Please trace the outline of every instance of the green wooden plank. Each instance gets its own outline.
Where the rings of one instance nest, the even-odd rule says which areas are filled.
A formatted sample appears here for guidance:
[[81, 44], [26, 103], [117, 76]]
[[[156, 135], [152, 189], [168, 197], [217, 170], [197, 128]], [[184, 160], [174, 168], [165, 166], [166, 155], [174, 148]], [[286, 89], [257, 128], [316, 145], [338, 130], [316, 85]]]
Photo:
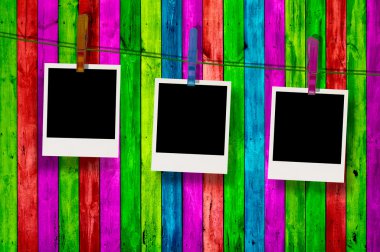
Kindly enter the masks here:
[[[306, 182], [306, 190], [305, 194], [306, 200], [306, 207], [305, 211], [306, 217], [306, 251], [325, 251], [325, 224], [326, 220], [325, 216], [326, 212], [325, 205], [325, 183], [315, 182]], [[312, 36], [318, 38], [319, 42], [319, 49], [318, 68], [321, 70], [326, 68], [326, 19], [325, 0], [306, 0], [306, 39]], [[317, 87], [322, 88], [326, 88], [326, 75], [322, 74], [317, 77]]]
[[[156, 58], [142, 57], [141, 62], [141, 158], [141, 217], [142, 251], [161, 251], [161, 172], [151, 172], [151, 167], [153, 120], [154, 96], [154, 88], [155, 78], [161, 76], [161, 60]], [[156, 53], [161, 53], [161, 1], [153, 0], [141, 0], [141, 44], [143, 52]]]
[[[347, 207], [347, 211], [346, 215], [347, 223], [346, 241], [347, 251], [366, 251], [366, 152], [366, 77], [358, 75], [347, 75], [347, 87], [349, 93], [347, 136], [346, 173]], [[347, 0], [347, 70], [366, 70], [366, 1], [356, 0]]]
[[[232, 82], [231, 87], [230, 135], [228, 166], [228, 173], [224, 178], [224, 251], [244, 251], [244, 153], [244, 69], [236, 67], [224, 67], [224, 80]], [[224, 62], [231, 61], [244, 63], [244, 0], [224, 0]]]
[[[0, 130], [0, 227], [0, 251], [17, 251], [17, 155], [17, 44], [16, 40], [9, 39], [0, 37]], [[0, 9], [0, 32], [15, 34], [17, 33], [17, 0], [3, 0]]]
[[[140, 148], [141, 144], [140, 117], [140, 56], [120, 54], [121, 70], [121, 147], [120, 151], [121, 159], [121, 239], [121, 251], [141, 251], [141, 217], [140, 212], [141, 194], [140, 185]], [[120, 45], [122, 49], [140, 52], [141, 48], [140, 39], [141, 19], [140, 10], [141, 0], [135, 0], [133, 1], [121, 1], [121, 10]]]
[[[285, 251], [305, 251], [305, 182], [293, 181], [286, 181], [286, 191], [285, 214], [286, 218], [285, 229]], [[305, 0], [285, 0], [285, 40], [286, 66], [305, 67], [306, 63], [305, 61], [306, 57], [305, 54], [306, 50], [305, 43]], [[286, 87], [305, 87], [305, 73], [292, 71], [294, 72], [286, 72]]]
[[[61, 157], [59, 160], [59, 251], [79, 251], [79, 183], [78, 172], [79, 162], [78, 158], [68, 157]], [[72, 43], [76, 43], [76, 39], [78, 8], [78, 0], [59, 0], [59, 24], [58, 28], [59, 32], [59, 41]], [[70, 48], [59, 47], [59, 63], [76, 63], [76, 51]]]

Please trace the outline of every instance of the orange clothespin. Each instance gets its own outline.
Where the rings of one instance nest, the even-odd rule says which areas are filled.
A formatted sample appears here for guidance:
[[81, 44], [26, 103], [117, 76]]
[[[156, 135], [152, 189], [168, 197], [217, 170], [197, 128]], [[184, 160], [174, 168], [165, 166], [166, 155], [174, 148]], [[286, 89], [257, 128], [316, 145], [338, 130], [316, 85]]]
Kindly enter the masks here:
[[88, 15], [86, 14], [82, 14], [78, 16], [77, 31], [77, 72], [84, 72], [84, 65], [86, 62], [86, 51], [87, 47], [88, 29]]

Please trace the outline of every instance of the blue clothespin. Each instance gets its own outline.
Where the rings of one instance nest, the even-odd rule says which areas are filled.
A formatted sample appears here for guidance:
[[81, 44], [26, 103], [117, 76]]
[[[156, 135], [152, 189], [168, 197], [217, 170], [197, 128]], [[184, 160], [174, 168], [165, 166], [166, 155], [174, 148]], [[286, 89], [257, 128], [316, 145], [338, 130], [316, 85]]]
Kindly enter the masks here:
[[307, 41], [307, 53], [308, 59], [307, 74], [308, 94], [311, 95], [315, 95], [316, 89], [317, 76], [318, 66], [318, 57], [319, 41], [313, 37], [309, 37]]
[[197, 51], [197, 34], [198, 32], [196, 28], [192, 28], [190, 31], [189, 45], [188, 56], [188, 76], [187, 85], [190, 86], [195, 86], [196, 71]]

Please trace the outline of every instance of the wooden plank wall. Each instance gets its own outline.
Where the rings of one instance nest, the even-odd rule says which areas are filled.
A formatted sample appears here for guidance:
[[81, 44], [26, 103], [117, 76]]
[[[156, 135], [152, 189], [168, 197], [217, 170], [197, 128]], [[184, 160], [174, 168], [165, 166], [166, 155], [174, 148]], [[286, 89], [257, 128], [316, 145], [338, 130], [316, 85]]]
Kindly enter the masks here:
[[[377, 116], [379, 109], [380, 77], [372, 74], [380, 71], [379, 4], [376, 0], [161, 0], [138, 0], [130, 1], [108, 0], [3, 0], [0, 9], [0, 157], [0, 251], [262, 251], [380, 251], [378, 234], [380, 203], [380, 192], [377, 181], [380, 167], [380, 122]], [[82, 12], [90, 15], [89, 48], [120, 49], [128, 54], [92, 51], [87, 54], [88, 63], [121, 64], [120, 159], [50, 157], [41, 157], [41, 147], [44, 62], [76, 63], [75, 49], [77, 17]], [[349, 99], [346, 165], [346, 180], [344, 184], [275, 181], [266, 179], [267, 170], [271, 86], [290, 86], [305, 87], [306, 74], [295, 70], [304, 69], [306, 64], [306, 41], [312, 35], [320, 41], [318, 87], [349, 89]], [[152, 143], [154, 77], [187, 78], [187, 57], [189, 29], [198, 27], [198, 61], [210, 61], [217, 65], [197, 65], [197, 79], [232, 80], [232, 95], [228, 175], [210, 175], [151, 172], [150, 168]], [[47, 43], [37, 45], [27, 41], [15, 41], [15, 34]], [[58, 41], [67, 47], [51, 46]], [[248, 68], [230, 65], [245, 63]], [[336, 74], [348, 70], [348, 75]], [[286, 65], [288, 71], [278, 70]], [[262, 69], [264, 63], [269, 69]]]

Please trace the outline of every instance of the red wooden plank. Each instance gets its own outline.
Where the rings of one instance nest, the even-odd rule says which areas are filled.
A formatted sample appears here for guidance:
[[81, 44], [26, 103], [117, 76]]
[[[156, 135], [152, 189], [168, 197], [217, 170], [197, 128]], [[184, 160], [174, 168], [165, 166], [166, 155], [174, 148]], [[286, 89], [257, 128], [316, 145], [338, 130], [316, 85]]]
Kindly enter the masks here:
[[[203, 179], [203, 251], [223, 251], [223, 190], [223, 175], [208, 174], [204, 174]], [[223, 63], [223, 0], [204, 0], [203, 3], [203, 58], [204, 61], [216, 60], [220, 63]], [[221, 66], [203, 65], [203, 78], [210, 80], [223, 80], [223, 67]]]
[[[100, 251], [100, 191], [99, 162], [99, 158], [80, 158], [79, 165], [79, 173], [80, 215], [80, 251]], [[88, 43], [88, 48], [98, 48], [100, 43], [99, 34], [99, 24], [100, 20], [99, 7], [99, 0], [79, 0], [79, 14], [89, 14]], [[99, 52], [92, 51], [87, 53], [86, 63], [97, 64], [99, 63]]]
[[[327, 54], [326, 63], [327, 69], [331, 69], [345, 71], [346, 69], [346, 1], [338, 0], [327, 0], [326, 5], [326, 56]], [[346, 251], [346, 184], [334, 183], [327, 183], [326, 190], [326, 251]], [[326, 87], [330, 89], [346, 89], [346, 76], [342, 74], [329, 74], [327, 77]]]
[[[17, 76], [18, 90], [18, 241], [18, 251], [38, 251], [37, 194], [37, 94], [37, 59], [38, 53], [37, 48], [37, 44], [18, 41], [18, 72]], [[35, 39], [38, 35], [37, 16], [37, 0], [18, 0], [17, 5], [18, 18], [17, 21], [17, 29], [19, 34]]]

